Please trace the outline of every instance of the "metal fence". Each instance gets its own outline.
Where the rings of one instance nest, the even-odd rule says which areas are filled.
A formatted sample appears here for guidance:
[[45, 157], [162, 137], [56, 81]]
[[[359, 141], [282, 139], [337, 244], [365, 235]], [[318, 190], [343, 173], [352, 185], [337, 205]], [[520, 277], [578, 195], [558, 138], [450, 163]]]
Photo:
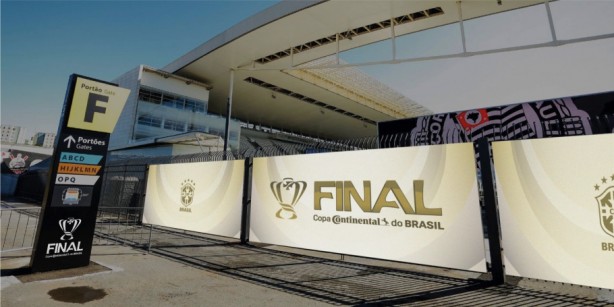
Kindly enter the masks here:
[[151, 238], [151, 226], [143, 226], [141, 221], [143, 212], [143, 208], [125, 207], [101, 207], [98, 211], [96, 222], [95, 235], [95, 239], [94, 244], [104, 245], [113, 244], [124, 244], [136, 247], [146, 248], [149, 246]]
[[[455, 126], [445, 130], [431, 131], [426, 126], [399, 133], [389, 133], [375, 136], [341, 140], [324, 140], [285, 134], [273, 135], [271, 139], [258, 139], [246, 136], [241, 139], [242, 149], [225, 152], [213, 152], [174, 156], [143, 157], [139, 156], [109, 156], [104, 174], [100, 206], [107, 207], [143, 207], [148, 166], [152, 164], [165, 164], [233, 160], [255, 157], [264, 157], [373, 149], [431, 145], [472, 142], [482, 139], [497, 141], [609, 133], [614, 133], [614, 114], [582, 118], [578, 117], [549, 120], [530, 124], [526, 121], [519, 123], [503, 125], [492, 124], [467, 130], [463, 130]], [[16, 195], [28, 197], [41, 201], [46, 180], [46, 172], [26, 172], [20, 177]]]
[[[144, 203], [148, 167], [152, 164], [164, 164], [198, 162], [244, 159], [250, 157], [261, 157], [359, 150], [379, 148], [388, 148], [469, 142], [484, 138], [490, 141], [511, 140], [547, 137], [572, 136], [587, 132], [593, 134], [614, 133], [614, 114], [594, 117], [556, 120], [530, 125], [513, 125], [501, 126], [491, 125], [489, 129], [476, 129], [465, 131], [451, 130], [434, 138], [431, 131], [424, 129], [408, 132], [344, 140], [327, 140], [307, 139], [302, 143], [292, 143], [287, 139], [283, 142], [269, 141], [265, 142], [247, 139], [250, 144], [240, 151], [215, 152], [177, 156], [109, 158], [104, 173], [100, 204], [99, 223], [107, 225], [107, 231], [99, 234], [119, 232], [127, 240], [142, 241], [142, 227], [126, 226], [139, 224]], [[33, 244], [26, 239], [36, 226], [37, 208], [26, 209], [22, 208], [8, 208], [2, 207], [2, 250], [17, 248]], [[118, 214], [116, 222], [109, 222], [111, 214]], [[31, 180], [42, 181], [42, 175], [36, 174]], [[578, 128], [583, 124], [584, 130]]]
[[143, 199], [146, 180], [147, 164], [115, 164], [106, 166], [104, 173], [104, 180], [101, 189], [101, 195], [99, 207], [128, 207], [135, 208], [142, 207], [142, 203]]
[[5, 252], [30, 248], [33, 246], [39, 217], [41, 208], [33, 206], [22, 206], [16, 207], [3, 203], [0, 210], [1, 228], [1, 251]]
[[[143, 226], [141, 222], [143, 208], [125, 207], [99, 207], [96, 223], [94, 244], [125, 244], [137, 247], [148, 247], [150, 238], [151, 226]], [[23, 204], [13, 205], [3, 201], [0, 211], [1, 226], [0, 231], [1, 246], [0, 251], [6, 253], [30, 249], [33, 249], [38, 224], [38, 220], [41, 212], [41, 207]]]
[[[95, 246], [121, 244], [150, 251], [156, 255], [199, 269], [203, 269], [247, 282], [327, 303], [349, 305], [418, 305], [423, 306], [442, 305], [511, 306], [519, 304], [541, 306], [610, 306], [612, 302], [602, 299], [596, 299], [592, 292], [585, 294], [562, 293], [559, 286], [554, 290], [548, 289], [549, 282], [540, 286], [540, 291], [508, 284], [496, 286], [478, 279], [464, 279], [458, 276], [434, 275], [430, 272], [412, 271], [411, 266], [399, 268], [361, 264], [358, 258], [348, 261], [329, 258], [322, 258], [239, 244], [231, 240], [222, 240], [193, 232], [141, 224], [142, 208], [119, 207], [101, 207], [98, 212], [94, 242]], [[3, 202], [0, 212], [2, 216], [2, 256], [9, 251], [5, 247], [24, 250], [32, 247], [40, 207], [24, 206], [14, 207]], [[29, 229], [21, 232], [7, 231], [10, 229]]]
[[[93, 245], [113, 245], [120, 244], [148, 250], [152, 244], [152, 232], [156, 232], [156, 242], [160, 242], [160, 237], [171, 237], [179, 235], [189, 235], [196, 236], [192, 232], [151, 225], [142, 225], [143, 208], [127, 207], [99, 207], [96, 220], [95, 233]], [[17, 252], [21, 255], [24, 250], [33, 249], [41, 207], [28, 204], [21, 204], [13, 205], [8, 202], [3, 202], [0, 210], [1, 226], [0, 230], [1, 236], [1, 246], [0, 251], [3, 257], [9, 255], [13, 252]]]
[[147, 157], [112, 157], [107, 164], [103, 184], [101, 206], [112, 207], [127, 207], [134, 208], [143, 206], [148, 165], [216, 161], [244, 159], [250, 157], [263, 157], [372, 149], [379, 148], [389, 148], [445, 144], [469, 142], [475, 142], [480, 139], [491, 141], [517, 140], [524, 139], [569, 136], [591, 134], [614, 133], [614, 115], [604, 115], [584, 118], [577, 117], [553, 120], [531, 124], [525, 123], [510, 124], [503, 126], [489, 125], [487, 129], [483, 127], [467, 130], [451, 129], [447, 131], [439, 131], [437, 135], [432, 131], [421, 129], [406, 132], [342, 140], [303, 139], [303, 143], [296, 142], [268, 140], [264, 141], [247, 137], [243, 140], [246, 146], [241, 150], [225, 152], [214, 152], [175, 156]]

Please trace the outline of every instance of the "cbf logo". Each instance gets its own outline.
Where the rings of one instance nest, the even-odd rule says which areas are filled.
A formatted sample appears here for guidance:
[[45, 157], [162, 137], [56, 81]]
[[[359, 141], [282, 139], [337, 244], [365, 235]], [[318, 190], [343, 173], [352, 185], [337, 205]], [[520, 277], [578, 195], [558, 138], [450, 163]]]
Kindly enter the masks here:
[[296, 219], [297, 216], [294, 208], [305, 191], [307, 184], [305, 181], [294, 181], [293, 178], [285, 178], [279, 182], [275, 181], [270, 183], [271, 190], [281, 207], [276, 213], [276, 217], [282, 219]]
[[52, 258], [73, 255], [79, 255], [82, 253], [83, 249], [80, 241], [73, 241], [74, 239], [73, 233], [75, 232], [81, 223], [81, 219], [75, 219], [71, 217], [66, 219], [60, 219], [58, 222], [60, 228], [63, 234], [60, 238], [61, 241], [72, 241], [70, 242], [48, 243], [46, 251], [46, 258]]
[[600, 225], [604, 232], [610, 236], [614, 237], [614, 174], [611, 175], [609, 180], [605, 176], [601, 178], [600, 183], [594, 186], [595, 190], [602, 193], [595, 197], [598, 205], [600, 221]]
[[187, 208], [192, 204], [194, 198], [195, 188], [195, 183], [191, 179], [187, 179], [182, 182], [181, 187], [181, 203], [184, 207], [180, 207], [180, 211], [183, 212], [191, 212], [191, 208]]

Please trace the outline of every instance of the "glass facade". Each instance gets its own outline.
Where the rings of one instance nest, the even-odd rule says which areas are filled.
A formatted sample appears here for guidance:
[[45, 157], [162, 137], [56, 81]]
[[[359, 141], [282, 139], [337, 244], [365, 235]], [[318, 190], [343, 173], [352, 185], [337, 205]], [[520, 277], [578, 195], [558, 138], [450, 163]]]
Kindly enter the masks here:
[[177, 109], [182, 110], [198, 113], [206, 113], [206, 109], [207, 107], [206, 102], [184, 97], [169, 93], [163, 93], [153, 89], [143, 88], [139, 88], [139, 101], [151, 103]]
[[[207, 102], [143, 86], [141, 86], [138, 92], [137, 111], [133, 136], [133, 140], [142, 140], [150, 138], [169, 136], [189, 132], [202, 132], [219, 136], [224, 139], [225, 123], [225, 118], [220, 116], [206, 113], [207, 107]], [[240, 126], [240, 122], [231, 119], [229, 143], [231, 148], [238, 148], [239, 144]]]

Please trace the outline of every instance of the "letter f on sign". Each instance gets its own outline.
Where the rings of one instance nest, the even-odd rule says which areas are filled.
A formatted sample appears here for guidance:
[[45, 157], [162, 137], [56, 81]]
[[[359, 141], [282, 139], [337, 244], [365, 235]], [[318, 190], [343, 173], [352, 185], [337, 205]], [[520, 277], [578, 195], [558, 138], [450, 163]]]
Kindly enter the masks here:
[[101, 106], [98, 106], [96, 103], [99, 101], [107, 103], [109, 98], [108, 96], [101, 95], [93, 93], [89, 93], [86, 110], [85, 112], [84, 121], [87, 122], [92, 123], [94, 118], [94, 114], [97, 113], [102, 113], [102, 114], [106, 113], [106, 108]]

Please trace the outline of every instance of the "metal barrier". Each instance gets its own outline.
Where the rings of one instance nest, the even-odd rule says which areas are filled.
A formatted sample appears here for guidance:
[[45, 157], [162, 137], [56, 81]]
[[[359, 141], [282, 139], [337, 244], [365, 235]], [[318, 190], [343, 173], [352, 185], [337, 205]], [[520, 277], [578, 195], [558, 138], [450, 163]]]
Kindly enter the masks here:
[[[151, 227], [142, 225], [141, 220], [143, 208], [125, 207], [100, 207], [97, 215], [94, 245], [124, 244], [144, 248], [149, 246]], [[33, 248], [39, 218], [41, 211], [41, 207], [36, 207], [31, 205], [23, 206], [14, 206], [7, 203], [3, 202], [0, 210], [1, 224], [1, 252], [5, 253]]]
[[151, 229], [143, 226], [141, 222], [143, 212], [143, 208], [127, 207], [99, 207], [96, 222], [94, 245], [124, 244], [143, 248], [148, 246], [151, 238]]
[[35, 235], [41, 208], [40, 207], [24, 206], [17, 207], [2, 203], [0, 212], [1, 222], [1, 252], [7, 252], [31, 248], [33, 247]]
[[142, 207], [145, 192], [147, 169], [150, 164], [186, 163], [243, 159], [254, 157], [263, 157], [360, 150], [379, 148], [390, 148], [471, 142], [483, 139], [490, 141], [513, 140], [543, 137], [553, 137], [577, 135], [587, 132], [578, 128], [580, 124], [590, 128], [590, 134], [610, 133], [614, 132], [614, 115], [604, 115], [585, 118], [574, 118], [558, 119], [532, 124], [490, 125], [488, 129], [478, 128], [464, 131], [459, 127], [438, 134], [424, 129], [416, 131], [342, 140], [330, 140], [302, 138], [303, 143], [271, 140], [264, 141], [246, 137], [244, 149], [238, 151], [202, 153], [178, 156], [143, 157], [111, 157], [106, 167], [102, 191], [101, 206], [110, 207]]
[[[413, 305], [419, 306], [472, 304], [481, 306], [504, 305], [537, 305], [610, 306], [611, 302], [583, 293], [579, 294], [574, 291], [563, 293], [560, 289], [552, 290], [542, 284], [538, 290], [512, 285], [494, 286], [477, 279], [467, 279], [414, 271], [411, 265], [398, 268], [393, 263], [383, 266], [363, 265], [358, 257], [347, 261], [333, 259], [329, 256], [321, 258], [247, 245], [237, 244], [236, 240], [222, 240], [197, 233], [141, 224], [142, 208], [122, 207], [100, 207], [98, 212], [94, 245], [120, 244], [148, 250], [158, 256], [190, 266], [288, 293], [331, 304], [358, 305]], [[1, 207], [3, 252], [5, 239], [8, 246], [21, 246], [24, 250], [34, 237], [36, 222], [41, 208], [29, 206], [18, 207], [3, 202]], [[7, 229], [25, 229], [32, 229], [25, 234], [7, 233]]]
[[150, 164], [162, 164], [185, 163], [232, 160], [245, 159], [253, 157], [263, 157], [330, 152], [348, 151], [378, 148], [378, 137], [367, 137], [347, 140], [333, 141], [313, 141], [309, 144], [270, 142], [266, 145], [260, 145], [255, 142], [256, 146], [240, 151], [216, 152], [171, 156], [145, 157], [111, 157], [106, 166], [103, 179], [102, 194], [100, 202], [100, 207], [119, 208], [143, 208], [148, 168]]
[[147, 166], [146, 164], [132, 164], [130, 165], [110, 165], [105, 168], [103, 184], [101, 190], [100, 207], [142, 207], [142, 198], [145, 187]]
[[590, 134], [614, 133], [614, 115], [605, 115], [585, 118], [574, 118], [558, 119], [527, 125], [490, 125], [488, 129], [482, 128], [463, 130], [459, 127], [436, 133], [425, 129], [406, 132], [387, 134], [376, 136], [342, 140], [327, 140], [302, 137], [297, 137], [283, 141], [268, 140], [265, 142], [247, 137], [242, 141], [245, 145], [241, 150], [225, 152], [214, 152], [175, 156], [144, 157], [140, 156], [120, 157], [110, 156], [104, 174], [100, 207], [129, 207], [133, 208], [142, 207], [144, 199], [148, 166], [152, 164], [166, 164], [231, 160], [244, 159], [252, 157], [264, 157], [371, 149], [473, 142], [485, 138], [492, 141], [526, 139], [530, 138], [578, 135], [585, 131], [578, 128], [581, 122], [586, 127], [590, 127]]

